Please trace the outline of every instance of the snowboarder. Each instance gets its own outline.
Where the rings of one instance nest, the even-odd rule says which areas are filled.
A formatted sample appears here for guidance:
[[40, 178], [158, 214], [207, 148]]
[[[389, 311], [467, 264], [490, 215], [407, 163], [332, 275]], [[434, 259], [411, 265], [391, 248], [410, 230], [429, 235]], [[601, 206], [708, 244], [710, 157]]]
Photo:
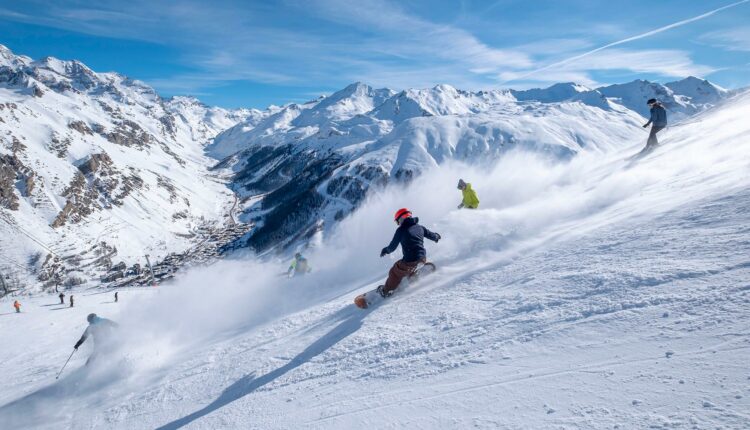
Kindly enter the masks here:
[[412, 213], [406, 208], [401, 208], [394, 214], [394, 220], [398, 226], [390, 244], [381, 250], [380, 257], [393, 253], [400, 243], [404, 257], [397, 261], [390, 270], [385, 284], [378, 287], [377, 291], [384, 297], [390, 296], [399, 286], [403, 278], [408, 276], [418, 269], [418, 264], [426, 262], [426, 252], [423, 241], [425, 237], [437, 243], [441, 238], [440, 234], [432, 232], [418, 223], [418, 218], [412, 217]]
[[301, 253], [297, 252], [295, 255], [294, 259], [290, 265], [286, 275], [290, 278], [294, 276], [300, 276], [305, 274], [311, 272], [312, 269], [307, 260]]
[[18, 300], [15, 300], [13, 304], [14, 309], [15, 307], [16, 313], [20, 313], [21, 304], [20, 303]]
[[64, 306], [64, 302], [65, 294], [61, 292], [60, 292], [59, 296], [58, 296], [60, 300], [60, 304], [63, 304]]
[[94, 313], [87, 315], [88, 326], [81, 337], [74, 346], [75, 351], [90, 337], [93, 337], [95, 344], [94, 351], [88, 359], [86, 365], [97, 359], [97, 358], [107, 346], [111, 346], [113, 341], [113, 334], [118, 325], [111, 320], [99, 317]]
[[72, 294], [69, 298], [70, 306], [68, 307], [74, 307], [74, 297]]
[[479, 200], [477, 196], [470, 183], [466, 183], [463, 179], [459, 179], [457, 188], [462, 191], [462, 201], [458, 208], [459, 209], [465, 208], [472, 209], [477, 209], [479, 205]]
[[651, 123], [652, 125], [646, 146], [643, 151], [651, 150], [658, 145], [656, 134], [667, 126], [667, 114], [665, 108], [656, 99], [652, 98], [647, 101], [647, 103], [650, 108], [650, 120], [642, 127], [647, 128]]
[[115, 292], [114, 295], [114, 300], [116, 304], [118, 301], [118, 292]]

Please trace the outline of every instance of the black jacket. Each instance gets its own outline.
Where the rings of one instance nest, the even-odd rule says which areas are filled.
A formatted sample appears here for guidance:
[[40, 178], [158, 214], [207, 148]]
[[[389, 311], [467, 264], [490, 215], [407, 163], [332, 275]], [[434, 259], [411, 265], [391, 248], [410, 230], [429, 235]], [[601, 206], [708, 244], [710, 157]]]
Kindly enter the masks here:
[[392, 241], [387, 247], [383, 249], [381, 255], [389, 254], [395, 250], [400, 243], [403, 253], [403, 260], [406, 262], [412, 262], [419, 261], [426, 258], [426, 252], [423, 241], [425, 237], [436, 242], [440, 239], [440, 235], [431, 231], [424, 227], [418, 224], [418, 218], [408, 218], [403, 221], [394, 234]]
[[661, 127], [667, 127], [667, 114], [665, 109], [662, 105], [657, 103], [650, 110], [650, 118], [647, 125], [653, 123], [654, 126]]

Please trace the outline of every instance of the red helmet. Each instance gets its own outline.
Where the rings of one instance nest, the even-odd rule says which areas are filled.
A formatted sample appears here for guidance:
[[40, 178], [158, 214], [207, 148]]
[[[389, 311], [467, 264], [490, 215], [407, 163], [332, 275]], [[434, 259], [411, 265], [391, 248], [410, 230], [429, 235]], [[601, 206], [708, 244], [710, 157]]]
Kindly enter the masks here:
[[398, 210], [397, 210], [394, 216], [394, 221], [397, 222], [400, 218], [405, 217], [410, 217], [412, 213], [406, 208], [402, 208]]

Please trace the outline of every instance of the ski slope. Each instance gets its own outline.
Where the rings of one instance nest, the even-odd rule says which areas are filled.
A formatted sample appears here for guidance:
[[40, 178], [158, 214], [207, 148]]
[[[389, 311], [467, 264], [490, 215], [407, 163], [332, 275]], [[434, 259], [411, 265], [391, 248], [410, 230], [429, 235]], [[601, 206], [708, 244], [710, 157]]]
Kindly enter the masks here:
[[[262, 262], [243, 257], [186, 273], [172, 284], [157, 288], [122, 291], [120, 304], [109, 303], [112, 292], [80, 291], [76, 308], [60, 308], [52, 296], [23, 297], [24, 314], [12, 314], [11, 299], [0, 300], [0, 356], [4, 378], [0, 396], [0, 422], [9, 428], [215, 429], [220, 428], [585, 428], [717, 428], [742, 429], [750, 427], [750, 229], [750, 123], [750, 94], [742, 94], [659, 136], [664, 146], [636, 162], [625, 160], [643, 145], [607, 155], [583, 154], [564, 164], [521, 152], [506, 155], [488, 171], [450, 163], [425, 172], [406, 189], [388, 189], [368, 199], [359, 210], [341, 222], [336, 233], [307, 253], [315, 271], [308, 278], [289, 280], [278, 276], [288, 262]], [[393, 260], [376, 257], [393, 232], [392, 211], [401, 206], [409, 206], [422, 223], [444, 236], [439, 244], [426, 244], [440, 271], [420, 284], [409, 286], [378, 308], [363, 312], [352, 305], [353, 297], [381, 282]], [[121, 322], [121, 348], [97, 366], [82, 367], [92, 345], [86, 343], [58, 382], [53, 379], [85, 326], [85, 315], [92, 311]], [[459, 176], [472, 183], [482, 201], [479, 211], [458, 211], [459, 194], [454, 185]]]

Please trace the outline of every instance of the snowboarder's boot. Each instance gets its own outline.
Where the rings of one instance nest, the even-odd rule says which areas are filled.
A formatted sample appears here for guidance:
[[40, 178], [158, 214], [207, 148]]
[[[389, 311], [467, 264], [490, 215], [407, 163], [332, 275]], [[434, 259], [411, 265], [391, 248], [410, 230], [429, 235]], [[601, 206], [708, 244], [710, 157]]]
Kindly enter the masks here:
[[392, 296], [395, 290], [391, 291], [384, 291], [384, 285], [379, 285], [376, 289], [359, 295], [353, 300], [356, 306], [362, 309], [367, 309], [372, 305], [380, 302], [386, 298]]
[[392, 290], [388, 291], [384, 290], [385, 285], [379, 285], [376, 290], [381, 296], [381, 297], [385, 298], [389, 297], [393, 294], [395, 290]]

